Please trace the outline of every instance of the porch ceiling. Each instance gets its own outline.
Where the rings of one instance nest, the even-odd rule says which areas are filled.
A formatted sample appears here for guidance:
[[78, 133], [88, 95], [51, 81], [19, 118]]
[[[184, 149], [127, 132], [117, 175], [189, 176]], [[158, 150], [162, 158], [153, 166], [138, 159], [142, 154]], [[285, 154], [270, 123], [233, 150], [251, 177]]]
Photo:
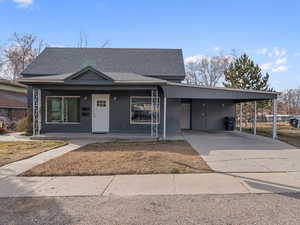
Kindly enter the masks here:
[[233, 100], [237, 102], [249, 101], [262, 100], [276, 99], [280, 93], [276, 92], [268, 92], [262, 91], [246, 90], [226, 88], [215, 88], [200, 86], [190, 85], [175, 83], [168, 83], [168, 85], [162, 86], [164, 93], [167, 98], [176, 98], [199, 99], [206, 99]]

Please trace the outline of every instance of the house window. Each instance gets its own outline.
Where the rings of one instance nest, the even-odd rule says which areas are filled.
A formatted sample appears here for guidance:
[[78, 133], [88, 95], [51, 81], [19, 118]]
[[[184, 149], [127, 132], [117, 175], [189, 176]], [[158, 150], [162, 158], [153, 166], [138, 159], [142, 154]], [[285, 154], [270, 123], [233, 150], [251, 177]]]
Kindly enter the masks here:
[[[150, 124], [152, 119], [152, 106], [151, 97], [146, 97], [148, 96], [143, 97], [137, 96], [139, 97], [130, 97], [130, 123], [133, 124]], [[157, 109], [153, 113], [153, 119], [157, 118], [155, 122], [153, 123], [159, 124], [160, 118], [160, 102], [158, 97], [158, 105]]]
[[80, 97], [78, 96], [64, 96], [54, 97], [47, 96], [46, 99], [46, 122], [49, 123], [79, 123], [80, 121]]
[[99, 107], [106, 107], [106, 100], [97, 100], [96, 104], [98, 108]]

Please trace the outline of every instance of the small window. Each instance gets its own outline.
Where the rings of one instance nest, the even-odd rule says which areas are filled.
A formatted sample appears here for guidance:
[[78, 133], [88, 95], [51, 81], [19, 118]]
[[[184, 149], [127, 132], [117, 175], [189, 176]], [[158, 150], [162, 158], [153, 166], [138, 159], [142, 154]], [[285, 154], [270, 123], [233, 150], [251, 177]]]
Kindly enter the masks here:
[[99, 107], [106, 107], [106, 100], [97, 100], [96, 104], [98, 108]]
[[157, 102], [157, 107], [154, 107], [154, 111], [152, 113], [152, 104], [151, 97], [131, 97], [130, 100], [130, 111], [131, 109], [130, 116], [130, 123], [133, 124], [150, 124], [153, 117], [153, 122], [157, 124], [159, 124], [160, 118], [160, 102], [158, 97]]
[[78, 97], [51, 97], [47, 96], [46, 99], [46, 122], [51, 123], [79, 123], [80, 121], [80, 98]]

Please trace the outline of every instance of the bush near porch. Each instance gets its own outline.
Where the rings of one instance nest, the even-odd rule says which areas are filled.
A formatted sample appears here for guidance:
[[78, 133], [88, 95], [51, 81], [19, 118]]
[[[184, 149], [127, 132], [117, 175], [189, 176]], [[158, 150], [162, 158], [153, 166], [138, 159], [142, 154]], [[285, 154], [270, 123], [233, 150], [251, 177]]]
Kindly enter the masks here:
[[21, 175], [30, 176], [64, 176], [87, 175], [105, 175], [128, 174], [152, 174], [175, 173], [207, 173], [212, 171], [206, 163], [194, 149], [185, 141], [169, 141], [165, 142], [146, 142], [124, 143], [100, 143], [90, 144], [68, 153], [60, 157], [56, 158], [37, 166]]

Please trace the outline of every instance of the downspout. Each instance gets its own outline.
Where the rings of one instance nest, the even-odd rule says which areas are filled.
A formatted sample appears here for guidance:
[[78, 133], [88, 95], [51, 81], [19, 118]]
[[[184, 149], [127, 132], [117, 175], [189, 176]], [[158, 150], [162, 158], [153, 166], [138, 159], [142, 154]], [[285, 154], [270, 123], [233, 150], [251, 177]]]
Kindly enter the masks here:
[[166, 140], [166, 114], [167, 106], [166, 108], [167, 100], [165, 92], [164, 94], [164, 120], [163, 125], [164, 123], [163, 134], [163, 139]]

